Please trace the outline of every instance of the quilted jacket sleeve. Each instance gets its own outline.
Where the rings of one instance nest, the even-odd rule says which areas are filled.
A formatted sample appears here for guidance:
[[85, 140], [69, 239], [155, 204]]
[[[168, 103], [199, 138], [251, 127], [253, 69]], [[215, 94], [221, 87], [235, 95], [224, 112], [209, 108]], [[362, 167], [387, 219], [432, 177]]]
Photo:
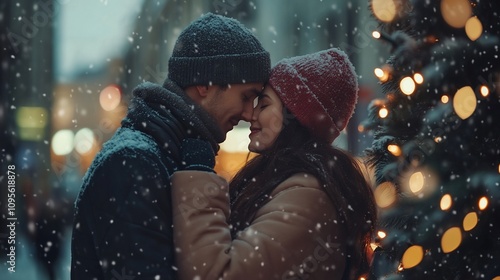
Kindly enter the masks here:
[[317, 278], [340, 279], [343, 273], [344, 263], [342, 236], [333, 205], [325, 193], [320, 188], [317, 180], [307, 174], [296, 174], [277, 186], [270, 201], [259, 210], [250, 226], [240, 233], [236, 239], [232, 240], [227, 222], [229, 215], [228, 183], [213, 173], [194, 171], [179, 171], [172, 176], [172, 196], [174, 231], [174, 242], [177, 254], [176, 258], [179, 279], [290, 279]]

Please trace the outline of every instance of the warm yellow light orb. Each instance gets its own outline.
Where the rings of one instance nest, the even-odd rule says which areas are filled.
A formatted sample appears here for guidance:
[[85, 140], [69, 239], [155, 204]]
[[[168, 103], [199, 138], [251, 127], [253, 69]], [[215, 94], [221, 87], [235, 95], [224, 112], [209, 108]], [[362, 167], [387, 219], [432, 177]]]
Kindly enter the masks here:
[[400, 147], [399, 146], [394, 144], [390, 144], [389, 146], [388, 144], [387, 150], [393, 154], [395, 156], [400, 156], [402, 152], [401, 151]]
[[447, 194], [446, 194], [441, 198], [440, 203], [440, 208], [444, 211], [450, 209], [452, 205], [452, 199], [451, 195]]
[[413, 77], [413, 78], [415, 82], [415, 83], [420, 84], [422, 84], [424, 80], [424, 77], [419, 73], [415, 73]]
[[372, 35], [375, 39], [379, 39], [381, 37], [381, 33], [378, 31], [374, 31], [373, 30]]
[[383, 77], [384, 75], [384, 71], [380, 68], [375, 68], [374, 71], [375, 76], [379, 78]]
[[481, 197], [479, 200], [478, 205], [480, 210], [483, 210], [487, 208], [488, 204], [488, 202], [489, 202], [487, 197]]
[[463, 222], [463, 227], [465, 231], [469, 231], [473, 229], [477, 224], [478, 222], [478, 218], [477, 213], [473, 212], [470, 212], [464, 217]]
[[444, 19], [449, 25], [455, 28], [463, 28], [466, 24], [467, 20], [471, 17], [472, 13], [472, 9], [470, 4], [468, 0], [441, 0], [441, 12]]
[[99, 99], [101, 107], [106, 111], [111, 111], [117, 108], [121, 101], [121, 93], [118, 87], [114, 86], [107, 86], [101, 91]]
[[389, 112], [387, 108], [381, 108], [379, 111], [379, 115], [381, 118], [385, 118], [387, 117]]
[[449, 229], [443, 234], [441, 241], [441, 247], [444, 253], [448, 253], [453, 251], [458, 248], [462, 240], [462, 234], [460, 228], [457, 227], [453, 227]]
[[441, 98], [441, 102], [445, 104], [449, 102], [449, 97], [447, 95], [443, 95]]
[[378, 231], [377, 234], [378, 237], [382, 239], [386, 237], [388, 235], [386, 233], [382, 231]]
[[481, 22], [476, 16], [472, 16], [474, 17], [469, 18], [466, 23], [465, 28], [466, 33], [470, 40], [474, 41], [478, 39], [481, 35], [483, 31], [483, 27]]
[[484, 85], [482, 86], [481, 86], [480, 90], [481, 94], [483, 97], [487, 97], [489, 95], [489, 91], [490, 92], [488, 87]]
[[422, 172], [416, 172], [412, 174], [409, 179], [409, 185], [410, 189], [413, 193], [417, 193], [421, 191], [423, 189], [424, 183], [424, 176]]
[[375, 68], [374, 71], [375, 76], [382, 82], [386, 82], [389, 78], [389, 71], [381, 68]]
[[462, 119], [466, 119], [471, 116], [474, 112], [476, 108], [477, 104], [477, 100], [475, 94], [473, 90], [470, 86], [465, 86], [458, 90], [453, 98], [453, 105], [455, 113]]
[[379, 208], [386, 208], [390, 206], [395, 202], [397, 194], [395, 186], [392, 183], [388, 182], [384, 182], [375, 188], [374, 193], [375, 201]]
[[372, 0], [372, 9], [375, 16], [380, 20], [384, 22], [388, 22], [392, 21], [395, 17], [397, 12], [397, 9], [396, 4], [394, 0]]
[[415, 84], [414, 80], [410, 77], [404, 77], [400, 82], [400, 88], [403, 93], [407, 95], [411, 95], [415, 90], [416, 85]]
[[410, 247], [404, 252], [402, 259], [402, 265], [404, 269], [408, 269], [416, 266], [422, 261], [424, 254], [423, 248], [418, 245], [414, 245]]

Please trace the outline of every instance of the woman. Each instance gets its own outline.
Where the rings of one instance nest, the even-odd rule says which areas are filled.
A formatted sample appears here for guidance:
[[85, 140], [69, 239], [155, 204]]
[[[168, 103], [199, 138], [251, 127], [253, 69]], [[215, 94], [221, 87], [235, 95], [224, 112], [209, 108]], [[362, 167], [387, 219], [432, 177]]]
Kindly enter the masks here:
[[186, 163], [186, 170], [177, 172], [172, 176], [172, 185], [174, 212], [174, 239], [177, 249], [178, 279], [356, 279], [368, 271], [367, 252], [376, 217], [376, 210], [372, 193], [354, 158], [330, 145], [345, 127], [353, 112], [357, 97], [357, 79], [352, 65], [344, 53], [336, 49], [329, 49], [318, 53], [282, 60], [273, 68], [269, 82], [260, 97], [252, 117], [249, 150], [258, 153], [235, 177], [229, 186], [224, 180], [213, 173], [209, 152], [205, 157], [201, 151], [212, 152], [208, 148], [200, 150], [200, 141], [192, 139], [184, 143]]

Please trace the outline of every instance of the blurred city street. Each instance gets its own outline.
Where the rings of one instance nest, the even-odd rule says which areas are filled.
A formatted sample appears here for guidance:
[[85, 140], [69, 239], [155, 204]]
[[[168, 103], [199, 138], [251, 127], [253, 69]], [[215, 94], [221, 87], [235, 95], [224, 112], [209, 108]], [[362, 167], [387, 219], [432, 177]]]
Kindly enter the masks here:
[[[208, 11], [238, 19], [255, 34], [270, 53], [272, 65], [283, 58], [314, 52], [333, 47], [339, 47], [348, 53], [359, 76], [360, 92], [356, 112], [349, 125], [336, 141], [336, 145], [359, 156], [370, 143], [371, 135], [362, 133], [361, 121], [367, 117], [367, 104], [382, 93], [377, 86], [379, 82], [372, 70], [385, 60], [388, 52], [387, 48], [373, 40], [371, 33], [376, 27], [366, 1], [328, 0], [303, 1], [299, 0], [211, 1], [127, 0], [121, 1], [49, 0], [3, 1], [0, 5], [0, 41], [1, 45], [0, 100], [0, 279], [65, 280], [70, 276], [70, 245], [74, 203], [80, 190], [82, 178], [104, 143], [113, 135], [127, 111], [132, 91], [139, 84], [147, 81], [162, 84], [168, 73], [168, 60], [179, 32], [192, 21]], [[249, 155], [248, 146], [249, 123], [240, 122], [230, 133], [218, 152], [216, 172], [229, 180], [243, 164]], [[15, 272], [9, 272], [10, 245], [8, 237], [15, 235]], [[9, 232], [7, 225], [11, 217], [17, 218], [15, 231]], [[8, 192], [15, 194], [12, 213], [7, 198]], [[10, 179], [8, 171], [16, 174]]]

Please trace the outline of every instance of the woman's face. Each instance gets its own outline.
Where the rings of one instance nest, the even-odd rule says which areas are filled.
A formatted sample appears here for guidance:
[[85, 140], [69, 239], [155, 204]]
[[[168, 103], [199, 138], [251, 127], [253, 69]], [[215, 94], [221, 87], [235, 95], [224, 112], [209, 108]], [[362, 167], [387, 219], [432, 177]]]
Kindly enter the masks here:
[[277, 94], [270, 86], [266, 86], [262, 94], [258, 99], [258, 103], [254, 109], [251, 121], [250, 133], [249, 137], [250, 139], [249, 150], [253, 152], [260, 153], [270, 148], [276, 140], [283, 127], [283, 105]]

